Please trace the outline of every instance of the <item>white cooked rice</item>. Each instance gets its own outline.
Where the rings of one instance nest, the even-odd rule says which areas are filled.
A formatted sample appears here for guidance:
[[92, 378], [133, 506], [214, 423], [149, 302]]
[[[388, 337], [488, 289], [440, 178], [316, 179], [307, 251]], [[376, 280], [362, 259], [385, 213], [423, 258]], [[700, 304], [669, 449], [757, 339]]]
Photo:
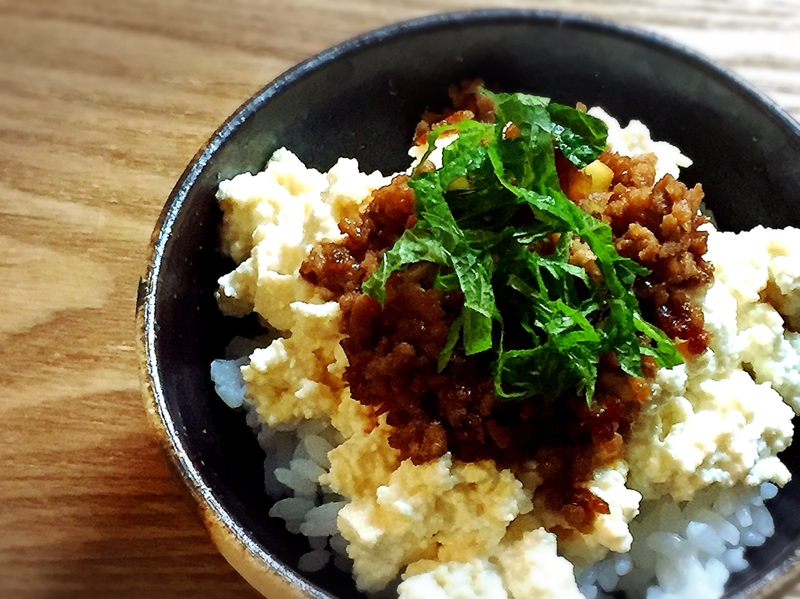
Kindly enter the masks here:
[[744, 555], [745, 548], [763, 544], [766, 538], [774, 534], [774, 523], [764, 501], [775, 496], [778, 487], [766, 482], [757, 490], [742, 486], [731, 489], [709, 488], [702, 491], [690, 502], [677, 503], [667, 500], [643, 502], [640, 515], [630, 524], [634, 541], [629, 554], [612, 554], [578, 574], [580, 591], [589, 599], [606, 597], [606, 593], [622, 590], [631, 598], [645, 597], [649, 599], [720, 599], [730, 574], [743, 570], [748, 565]]
[[331, 467], [327, 453], [341, 442], [340, 434], [326, 422], [318, 420], [308, 420], [295, 425], [268, 426], [260, 420], [254, 406], [245, 396], [245, 385], [240, 368], [247, 363], [247, 357], [238, 357], [237, 352], [251, 352], [255, 346], [236, 337], [235, 349], [228, 348], [225, 360], [213, 360], [211, 368], [211, 376], [217, 392], [226, 404], [233, 408], [244, 408], [248, 425], [253, 429], [259, 444], [265, 453], [264, 468], [264, 483], [267, 494], [276, 501], [269, 511], [269, 516], [284, 519], [287, 530], [294, 534], [302, 534], [308, 538], [310, 551], [302, 555], [298, 562], [298, 569], [308, 572], [320, 571], [332, 560], [336, 567], [347, 572], [352, 571], [352, 562], [346, 555], [346, 541], [338, 534], [337, 521], [338, 512], [346, 503], [340, 495], [333, 493], [319, 484], [319, 477]]
[[308, 572], [314, 572], [320, 570], [325, 567], [330, 560], [331, 556], [330, 552], [320, 549], [315, 549], [299, 557], [298, 568], [301, 570]]

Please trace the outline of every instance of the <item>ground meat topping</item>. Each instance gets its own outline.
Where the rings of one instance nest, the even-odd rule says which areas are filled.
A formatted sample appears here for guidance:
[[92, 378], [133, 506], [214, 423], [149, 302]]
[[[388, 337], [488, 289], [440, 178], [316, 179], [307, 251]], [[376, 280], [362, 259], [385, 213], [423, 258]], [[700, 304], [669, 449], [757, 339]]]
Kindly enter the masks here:
[[390, 248], [406, 229], [411, 227], [416, 222], [413, 191], [407, 186], [408, 176], [400, 175], [394, 178], [389, 185], [375, 191], [366, 213], [356, 221], [346, 220], [338, 225], [347, 238], [341, 243], [322, 243], [313, 248], [310, 255], [302, 265], [300, 271], [301, 275], [312, 284], [329, 289], [338, 297], [343, 294], [360, 290], [361, 283], [373, 273], [378, 266], [383, 252]]
[[703, 329], [703, 314], [696, 297], [698, 292], [708, 286], [713, 276], [713, 266], [705, 261], [707, 233], [697, 230], [707, 220], [697, 212], [704, 195], [700, 184], [690, 189], [668, 174], [655, 183], [655, 157], [651, 154], [630, 158], [606, 152], [599, 159], [614, 171], [611, 189], [601, 216], [612, 226], [617, 252], [649, 268], [652, 274], [637, 280], [634, 289], [645, 318], [660, 328], [671, 338], [679, 338], [685, 342], [679, 349], [690, 355], [698, 355], [708, 347], [709, 333]]
[[[706, 251], [707, 233], [697, 230], [707, 220], [697, 212], [704, 196], [700, 184], [690, 189], [668, 174], [655, 183], [656, 157], [652, 154], [627, 157], [606, 151], [598, 159], [613, 171], [611, 186], [607, 191], [591, 192], [591, 178], [559, 155], [556, 160], [560, 182], [567, 196], [587, 212], [609, 224], [612, 228], [616, 248], [620, 255], [634, 260], [652, 271], [649, 275], [636, 281], [634, 289], [645, 319], [659, 327], [671, 338], [683, 340], [679, 347], [686, 356], [699, 355], [708, 347], [709, 333], [703, 329], [703, 315], [697, 296], [712, 280], [714, 267], [702, 258]], [[578, 244], [573, 250], [573, 262], [585, 266], [590, 276], [597, 276], [591, 268], [591, 258]]]
[[[577, 530], [589, 530], [597, 514], [607, 513], [607, 505], [585, 488], [595, 469], [622, 456], [623, 443], [643, 403], [649, 398], [649, 384], [623, 374], [612, 355], [606, 356], [600, 365], [595, 398], [591, 405], [579, 396], [546, 402], [537, 397], [521, 401], [501, 401], [496, 397], [488, 358], [484, 353], [466, 357], [459, 346], [442, 374], [437, 371], [438, 358], [447, 338], [449, 327], [461, 309], [463, 298], [459, 292], [446, 294], [433, 288], [434, 267], [421, 263], [389, 277], [384, 306], [360, 292], [360, 284], [375, 270], [381, 255], [413, 220], [405, 177], [397, 177], [388, 188], [378, 190], [360, 222], [342, 224], [348, 238], [340, 244], [324, 244], [315, 248], [301, 270], [306, 279], [335, 293], [343, 311], [343, 327], [347, 336], [342, 343], [350, 364], [344, 375], [354, 398], [384, 414], [393, 429], [388, 442], [405, 457], [420, 465], [449, 451], [462, 462], [493, 458], [503, 467], [534, 460], [545, 481], [540, 488], [550, 506]], [[654, 365], [648, 362], [648, 377], [655, 373]]]
[[451, 124], [467, 119], [473, 119], [483, 122], [494, 122], [494, 104], [492, 100], [478, 91], [484, 85], [481, 79], [462, 82], [461, 86], [451, 85], [447, 92], [452, 102], [453, 108], [447, 108], [441, 113], [426, 111], [422, 116], [416, 128], [414, 139], [416, 145], [426, 144], [428, 132], [440, 125]]
[[[657, 368], [653, 358], [642, 359], [644, 379], [624, 374], [612, 352], [601, 357], [593, 401], [574, 394], [548, 400], [538, 397], [503, 402], [496, 394], [489, 352], [467, 356], [459, 342], [443, 372], [438, 371], [439, 356], [464, 302], [461, 292], [444, 292], [433, 287], [437, 267], [423, 262], [394, 273], [387, 281], [384, 306], [361, 292], [361, 284], [378, 268], [382, 255], [416, 221], [413, 192], [402, 174], [376, 193], [359, 220], [340, 223], [345, 241], [316, 246], [300, 270], [303, 278], [332, 292], [342, 308], [345, 339], [341, 343], [350, 363], [344, 376], [355, 399], [374, 408], [393, 428], [388, 441], [404, 458], [420, 464], [436, 459], [448, 451], [459, 461], [495, 460], [503, 468], [533, 463], [543, 481], [536, 491], [574, 530], [589, 532], [598, 514], [608, 513], [608, 505], [587, 488], [595, 470], [621, 458], [633, 422], [650, 396], [650, 385]], [[705, 235], [696, 229], [704, 220], [696, 214], [703, 193], [699, 186], [690, 190], [668, 175], [655, 184], [653, 155], [627, 158], [606, 152], [599, 159], [614, 172], [610, 190], [592, 191], [592, 178], [560, 158], [555, 162], [564, 192], [583, 209], [611, 225], [618, 253], [650, 268], [651, 274], [637, 281], [634, 288], [645, 318], [685, 344], [681, 349], [688, 354], [700, 354], [709, 342], [695, 294], [712, 279], [712, 268], [704, 261]], [[416, 133], [416, 141], [423, 144], [432, 124], [451, 123], [488, 112], [475, 88], [451, 88], [456, 110], [440, 115], [426, 114]], [[570, 262], [584, 268], [592, 278], [602, 277], [589, 247], [577, 237], [570, 248]], [[557, 234], [534, 249], [544, 253], [557, 241]]]

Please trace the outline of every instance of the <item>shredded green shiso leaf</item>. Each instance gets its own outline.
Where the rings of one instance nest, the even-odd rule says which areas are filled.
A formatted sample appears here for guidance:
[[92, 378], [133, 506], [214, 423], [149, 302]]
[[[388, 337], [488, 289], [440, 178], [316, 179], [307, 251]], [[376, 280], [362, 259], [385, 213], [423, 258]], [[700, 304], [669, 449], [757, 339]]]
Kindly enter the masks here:
[[[625, 373], [641, 377], [641, 356], [652, 356], [661, 367], [671, 367], [683, 361], [673, 342], [658, 328], [644, 320], [632, 288], [635, 277], [649, 274], [646, 268], [616, 253], [610, 227], [579, 208], [562, 191], [556, 170], [554, 147], [580, 169], [596, 159], [605, 149], [608, 128], [602, 121], [574, 108], [550, 102], [548, 98], [522, 94], [490, 94], [496, 105], [496, 124], [467, 120], [435, 128], [429, 133], [427, 158], [440, 134], [456, 132], [459, 137], [444, 149], [442, 169], [426, 172], [418, 167], [407, 183], [414, 190], [418, 223], [408, 229], [384, 255], [377, 271], [363, 283], [362, 291], [384, 304], [389, 275], [412, 264], [423, 261], [440, 265], [434, 286], [445, 291], [460, 291], [464, 297], [463, 309], [453, 324], [439, 359], [439, 372], [445, 369], [459, 340], [468, 356], [491, 351], [496, 395], [504, 399], [541, 396], [552, 400], [572, 388], [592, 401], [600, 356], [613, 351]], [[594, 253], [603, 281], [596, 282], [580, 267], [569, 263], [569, 247], [574, 236], [582, 239]], [[554, 233], [561, 234], [553, 252], [543, 256], [531, 247]], [[511, 218], [526, 207], [533, 213], [526, 226], [510, 225]], [[510, 123], [518, 128], [519, 136], [504, 135]]]

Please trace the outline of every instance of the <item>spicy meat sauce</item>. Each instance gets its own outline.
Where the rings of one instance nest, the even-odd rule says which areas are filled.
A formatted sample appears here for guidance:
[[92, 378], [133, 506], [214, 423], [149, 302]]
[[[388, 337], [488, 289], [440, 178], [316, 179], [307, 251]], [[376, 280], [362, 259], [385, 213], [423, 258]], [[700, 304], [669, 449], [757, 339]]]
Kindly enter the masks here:
[[[413, 191], [407, 186], [407, 176], [396, 176], [389, 186], [377, 190], [358, 222], [342, 222], [343, 242], [317, 245], [300, 270], [303, 278], [332, 292], [342, 308], [345, 339], [341, 343], [350, 363], [344, 375], [354, 399], [375, 409], [393, 428], [388, 443], [417, 465], [450, 453], [460, 461], [495, 460], [500, 467], [514, 467], [533, 460], [543, 481], [538, 490], [553, 511], [560, 513], [573, 529], [589, 533], [597, 514], [608, 513], [608, 505], [586, 487], [596, 469], [621, 458], [633, 423], [650, 396], [650, 383], [657, 369], [653, 359], [643, 358], [643, 380], [624, 374], [612, 353], [604, 356], [599, 364], [595, 395], [591, 403], [577, 393], [549, 401], [538, 397], [502, 402], [495, 394], [489, 352], [466, 357], [459, 343], [443, 373], [437, 372], [438, 358], [463, 303], [461, 292], [445, 293], [433, 288], [436, 266], [420, 263], [390, 276], [384, 306], [361, 292], [361, 284], [377, 269], [383, 253], [416, 221]], [[696, 229], [704, 220], [696, 214], [703, 193], [699, 186], [691, 190], [669, 176], [656, 183], [653, 156], [627, 158], [606, 152], [599, 159], [615, 172], [609, 191], [580, 194], [582, 173], [565, 160], [556, 162], [565, 193], [582, 208], [611, 225], [619, 253], [649, 267], [651, 274], [636, 281], [634, 288], [645, 318], [676, 339], [684, 355], [697, 355], [707, 347], [708, 335], [703, 328], [702, 312], [694, 297], [712, 278], [712, 267], [704, 261], [706, 235]], [[463, 110], [450, 120], [466, 117]]]

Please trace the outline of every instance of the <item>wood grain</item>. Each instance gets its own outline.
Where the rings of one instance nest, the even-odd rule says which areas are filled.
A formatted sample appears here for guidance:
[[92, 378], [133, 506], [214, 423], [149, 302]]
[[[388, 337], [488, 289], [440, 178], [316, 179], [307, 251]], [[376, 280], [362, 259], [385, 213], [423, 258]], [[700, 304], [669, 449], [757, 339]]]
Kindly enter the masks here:
[[[256, 597], [255, 593], [219, 556], [207, 538], [187, 492], [171, 474], [147, 424], [141, 404], [133, 345], [135, 291], [152, 227], [173, 184], [198, 148], [222, 121], [251, 94], [291, 65], [345, 38], [387, 23], [432, 12], [487, 6], [487, 1], [292, 0], [34, 0], [0, 0], [0, 349], [0, 553], [0, 597]], [[606, 0], [507, 2], [503, 5], [566, 10], [596, 15], [656, 31], [703, 52], [744, 77], [794, 115], [800, 118], [800, 0]], [[800, 598], [800, 588], [787, 591], [786, 597]]]

